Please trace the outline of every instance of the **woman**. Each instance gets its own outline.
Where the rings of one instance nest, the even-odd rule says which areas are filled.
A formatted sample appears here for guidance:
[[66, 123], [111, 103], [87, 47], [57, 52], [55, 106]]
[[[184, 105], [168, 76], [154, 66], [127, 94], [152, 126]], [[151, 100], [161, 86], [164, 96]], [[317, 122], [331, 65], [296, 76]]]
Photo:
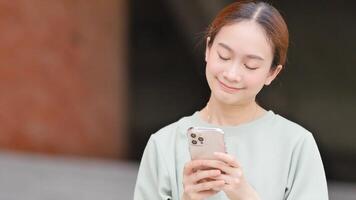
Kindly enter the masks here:
[[[316, 144], [311, 133], [300, 126], [270, 111], [266, 110], [256, 103], [256, 96], [264, 86], [268, 86], [277, 76], [285, 64], [288, 45], [288, 32], [286, 24], [277, 10], [270, 5], [262, 2], [243, 1], [234, 3], [226, 7], [219, 13], [210, 26], [207, 33], [205, 58], [206, 64], [206, 77], [211, 91], [211, 95], [206, 107], [190, 116], [185, 117], [153, 134], [148, 142], [141, 162], [134, 195], [134, 199], [180, 199], [184, 200], [209, 199], [253, 200], [258, 199], [285, 200], [323, 200], [328, 199], [326, 179], [321, 158]], [[190, 160], [186, 133], [188, 128], [193, 126], [204, 127], [217, 127], [224, 131], [227, 153], [215, 153], [216, 160]]]

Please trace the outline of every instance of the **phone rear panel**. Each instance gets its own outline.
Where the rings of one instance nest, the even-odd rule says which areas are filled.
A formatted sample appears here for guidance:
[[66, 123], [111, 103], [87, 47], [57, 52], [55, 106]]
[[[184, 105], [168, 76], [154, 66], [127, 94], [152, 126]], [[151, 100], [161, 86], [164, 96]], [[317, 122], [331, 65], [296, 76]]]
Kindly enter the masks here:
[[213, 128], [192, 127], [188, 129], [187, 133], [189, 145], [189, 149], [191, 157], [192, 160], [203, 159], [215, 159], [214, 156], [214, 152], [226, 152], [225, 149], [224, 134], [222, 130], [221, 129]]

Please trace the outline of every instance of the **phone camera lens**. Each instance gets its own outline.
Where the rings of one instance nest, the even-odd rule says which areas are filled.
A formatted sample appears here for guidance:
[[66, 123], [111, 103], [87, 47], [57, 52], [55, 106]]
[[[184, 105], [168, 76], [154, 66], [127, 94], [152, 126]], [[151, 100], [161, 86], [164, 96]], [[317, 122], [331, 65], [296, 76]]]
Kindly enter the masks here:
[[192, 140], [192, 144], [195, 144], [193, 145], [197, 144], [197, 141], [196, 140]]
[[203, 141], [204, 141], [203, 137], [198, 137], [198, 140], [202, 142]]
[[192, 133], [191, 136], [193, 138], [197, 137], [196, 136], [196, 134]]

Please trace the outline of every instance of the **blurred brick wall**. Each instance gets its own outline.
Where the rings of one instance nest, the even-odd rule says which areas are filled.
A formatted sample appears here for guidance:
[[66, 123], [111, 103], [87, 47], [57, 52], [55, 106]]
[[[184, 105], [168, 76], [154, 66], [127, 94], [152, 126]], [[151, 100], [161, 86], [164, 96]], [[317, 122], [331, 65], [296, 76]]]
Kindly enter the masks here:
[[0, 5], [0, 148], [5, 149], [46, 153], [119, 158], [125, 156], [126, 143], [124, 114], [125, 102], [124, 94], [125, 90], [125, 27], [126, 8], [123, 0], [88, 1], [84, 0], [59, 0], [55, 1], [33, 0], [1, 0]]

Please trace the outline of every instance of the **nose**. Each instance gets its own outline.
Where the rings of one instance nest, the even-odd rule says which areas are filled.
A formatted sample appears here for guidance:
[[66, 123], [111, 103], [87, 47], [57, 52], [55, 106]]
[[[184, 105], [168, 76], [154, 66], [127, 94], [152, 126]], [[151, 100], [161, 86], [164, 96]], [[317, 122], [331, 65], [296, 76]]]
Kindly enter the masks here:
[[233, 64], [226, 68], [223, 73], [223, 77], [227, 80], [231, 82], [237, 82], [241, 81], [242, 77], [242, 72], [238, 64]]

